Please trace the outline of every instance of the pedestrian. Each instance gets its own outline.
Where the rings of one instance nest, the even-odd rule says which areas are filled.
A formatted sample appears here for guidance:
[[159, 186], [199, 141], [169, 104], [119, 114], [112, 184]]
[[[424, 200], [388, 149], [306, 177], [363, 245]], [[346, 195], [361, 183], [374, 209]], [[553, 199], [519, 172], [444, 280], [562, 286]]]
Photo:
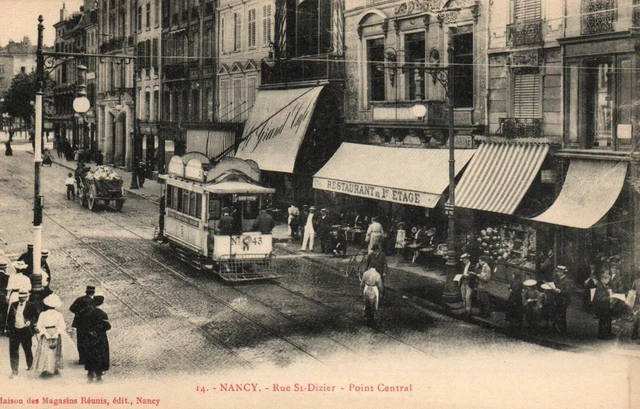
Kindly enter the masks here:
[[308, 245], [309, 251], [313, 251], [314, 245], [315, 227], [314, 229], [315, 219], [315, 208], [316, 207], [312, 206], [309, 208], [309, 212], [305, 221], [304, 228], [303, 240], [302, 244], [301, 251], [306, 251]]
[[622, 273], [621, 275], [621, 267], [619, 261], [619, 257], [611, 257], [611, 280], [609, 286], [614, 294], [626, 294]]
[[384, 282], [387, 272], [388, 268], [386, 256], [381, 250], [380, 245], [381, 244], [375, 243], [372, 248], [372, 253], [367, 256], [366, 264], [365, 269], [368, 270], [372, 268], [376, 270], [381, 276], [382, 285], [384, 288]]
[[480, 315], [485, 318], [490, 317], [491, 311], [491, 306], [489, 293], [487, 292], [487, 288], [492, 276], [491, 268], [488, 264], [486, 256], [483, 255], [478, 258], [480, 259], [476, 268], [478, 276], [477, 295], [478, 302], [480, 310]]
[[137, 167], [136, 172], [136, 176], [138, 179], [138, 187], [143, 188], [145, 182], [146, 174], [146, 164], [142, 161], [140, 161]]
[[597, 281], [598, 270], [595, 262], [590, 260], [589, 265], [590, 275], [584, 282], [582, 301], [582, 306], [584, 310], [588, 312], [592, 312], [593, 306], [593, 299], [592, 292], [596, 290], [598, 279]]
[[288, 231], [291, 238], [292, 242], [297, 238], [298, 232], [298, 219], [300, 212], [296, 205], [292, 203], [287, 211], [288, 213]]
[[65, 181], [65, 185], [67, 189], [67, 200], [75, 200], [75, 180], [72, 173], [68, 173], [68, 177]]
[[41, 273], [46, 274], [46, 277], [43, 277], [42, 282], [42, 286], [44, 287], [45, 297], [51, 294], [50, 286], [51, 282], [51, 270], [48, 263], [49, 250], [43, 249], [41, 252]]
[[611, 277], [608, 271], [604, 271], [601, 275], [596, 286], [593, 302], [594, 312], [598, 320], [598, 330], [597, 337], [604, 340], [613, 338], [614, 336], [612, 330], [612, 323], [611, 300], [609, 291], [610, 289], [608, 285], [610, 281]]
[[19, 292], [26, 292], [27, 294], [31, 291], [32, 287], [30, 278], [24, 275], [27, 268], [27, 266], [23, 261], [19, 261], [12, 264], [16, 271], [14, 274], [10, 275], [8, 280], [7, 287], [7, 302], [9, 306], [18, 300], [18, 296]]
[[75, 314], [72, 323], [72, 327], [76, 328], [77, 346], [79, 357], [79, 364], [83, 364], [86, 362], [87, 346], [86, 332], [84, 324], [84, 316], [93, 304], [93, 300], [95, 293], [95, 286], [87, 286], [85, 295], [76, 299], [70, 307], [70, 311]]
[[269, 209], [263, 207], [260, 211], [260, 213], [253, 223], [252, 227], [252, 231], [259, 231], [263, 234], [270, 234], [275, 226], [275, 222], [273, 218], [269, 212]]
[[61, 307], [62, 303], [59, 297], [55, 294], [51, 294], [43, 300], [44, 307], [39, 316], [37, 326], [38, 331], [37, 335], [38, 343], [35, 360], [35, 368], [36, 372], [40, 373], [40, 377], [46, 377], [60, 374], [59, 370], [63, 368], [62, 343], [62, 339], [61, 335], [66, 329], [66, 325], [62, 313], [56, 310]]
[[571, 297], [572, 285], [567, 274], [568, 272], [566, 266], [556, 266], [555, 273], [556, 276], [554, 281], [556, 296], [555, 300], [556, 302], [556, 313], [555, 328], [562, 334], [567, 334], [567, 322], [566, 318], [567, 310], [571, 302]]
[[28, 301], [28, 292], [21, 290], [18, 294], [18, 300], [10, 304], [7, 319], [7, 328], [9, 332], [9, 351], [11, 370], [11, 374], [9, 378], [13, 378], [19, 374], [19, 349], [21, 345], [25, 355], [27, 366], [27, 371], [32, 370], [33, 363], [32, 344], [32, 339], [36, 323], [38, 319], [38, 312], [35, 304]]
[[166, 201], [166, 197], [163, 193], [159, 202], [159, 209], [158, 230], [158, 234], [156, 239], [159, 243], [163, 243], [165, 241], [164, 232], [165, 219]]
[[553, 329], [556, 324], [556, 295], [554, 286], [548, 283], [544, 283], [541, 285], [542, 293], [540, 299], [541, 308], [540, 309], [540, 322], [544, 321], [544, 328], [549, 329]]
[[525, 322], [530, 328], [537, 329], [538, 327], [538, 322], [540, 306], [539, 300], [540, 302], [541, 293], [536, 289], [537, 281], [533, 279], [529, 279], [523, 282], [524, 290], [522, 296], [522, 304], [524, 308], [524, 316]]
[[304, 231], [308, 216], [309, 212], [309, 208], [308, 205], [303, 205], [302, 211], [300, 211], [300, 212], [297, 219], [298, 219], [297, 226], [298, 224], [298, 235], [302, 243], [304, 235]]
[[12, 141], [9, 140], [5, 141], [5, 155], [8, 156], [12, 156], [12, 151], [11, 142]]
[[27, 251], [21, 254], [17, 260], [19, 262], [24, 262], [27, 266], [27, 268], [23, 272], [25, 275], [30, 277], [33, 272], [33, 244], [29, 243], [27, 246]]
[[639, 297], [640, 289], [640, 271], [636, 271], [636, 278], [633, 282], [630, 290], [627, 296], [627, 300], [633, 311], [631, 339], [636, 340], [639, 338], [640, 322], [640, 295]]
[[361, 283], [361, 289], [365, 305], [364, 308], [364, 316], [366, 324], [370, 326], [375, 326], [375, 314], [378, 309], [380, 295], [383, 291], [383, 287], [381, 275], [373, 268], [372, 268], [364, 272]]
[[97, 166], [99, 166], [103, 165], [104, 158], [103, 154], [101, 150], [98, 150], [95, 156], [95, 161]]
[[510, 284], [509, 289], [510, 291], [508, 299], [508, 304], [506, 314], [506, 319], [510, 324], [510, 328], [514, 331], [519, 331], [522, 327], [524, 315], [524, 309], [522, 301], [523, 293], [523, 282], [517, 275]]
[[321, 209], [320, 216], [317, 223], [317, 231], [321, 246], [321, 253], [329, 253], [329, 242], [331, 235], [331, 222], [328, 213], [327, 209]]
[[8, 266], [6, 260], [0, 260], [0, 336], [4, 335], [6, 331], [6, 321], [8, 308], [7, 297], [7, 289], [8, 281], [10, 276], [7, 268]]
[[83, 319], [86, 332], [86, 347], [85, 368], [88, 372], [88, 382], [101, 382], [104, 372], [109, 370], [110, 366], [110, 352], [107, 331], [111, 329], [111, 325], [109, 321], [108, 316], [103, 310], [99, 308], [104, 302], [104, 296], [98, 295], [93, 298], [92, 304]]
[[461, 296], [465, 309], [465, 313], [468, 319], [472, 316], [472, 301], [473, 293], [477, 285], [477, 278], [475, 274], [471, 269], [470, 255], [467, 253], [463, 253], [460, 260], [462, 262], [463, 270], [459, 283], [460, 287]]
[[382, 225], [378, 222], [377, 217], [372, 217], [371, 220], [372, 221], [368, 228], [366, 235], [365, 240], [368, 244], [368, 253], [372, 253], [372, 248], [374, 244], [381, 244], [383, 238], [384, 232]]
[[52, 165], [52, 159], [51, 154], [48, 149], [44, 149], [43, 156], [42, 165], [44, 166], [48, 165], [50, 168]]

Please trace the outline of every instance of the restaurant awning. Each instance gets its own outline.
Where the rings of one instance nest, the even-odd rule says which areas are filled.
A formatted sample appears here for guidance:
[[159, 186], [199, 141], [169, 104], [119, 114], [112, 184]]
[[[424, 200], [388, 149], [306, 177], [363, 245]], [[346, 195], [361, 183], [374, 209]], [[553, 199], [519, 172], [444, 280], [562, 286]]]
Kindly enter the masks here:
[[251, 159], [258, 163], [260, 170], [292, 173], [298, 152], [307, 130], [319, 95], [324, 86], [279, 90], [260, 90], [245, 126], [241, 141], [235, 156], [244, 159]]
[[[443, 192], [447, 188], [449, 181], [448, 165], [449, 153], [447, 149], [434, 149], [400, 148], [347, 143], [343, 143], [328, 162], [313, 177], [313, 188], [373, 199], [430, 208], [435, 207]], [[475, 150], [465, 149], [455, 151], [455, 170], [458, 175], [474, 154]]]
[[513, 214], [536, 176], [549, 150], [549, 146], [545, 144], [489, 142], [481, 144], [456, 188], [456, 207], [466, 208], [506, 214]]
[[627, 172], [627, 162], [600, 161], [579, 159], [571, 159], [567, 174], [561, 192], [552, 206], [540, 215], [530, 220], [539, 222], [584, 229], [592, 227], [611, 209], [621, 192]]

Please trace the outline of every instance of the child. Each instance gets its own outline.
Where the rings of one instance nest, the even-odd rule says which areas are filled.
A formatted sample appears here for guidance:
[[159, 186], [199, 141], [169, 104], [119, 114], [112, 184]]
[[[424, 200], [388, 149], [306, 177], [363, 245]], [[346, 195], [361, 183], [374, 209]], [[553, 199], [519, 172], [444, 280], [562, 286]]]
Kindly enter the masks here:
[[75, 200], [75, 188], [74, 183], [75, 185], [75, 180], [73, 176], [73, 173], [68, 173], [68, 178], [65, 180], [65, 184], [67, 188], [67, 200]]

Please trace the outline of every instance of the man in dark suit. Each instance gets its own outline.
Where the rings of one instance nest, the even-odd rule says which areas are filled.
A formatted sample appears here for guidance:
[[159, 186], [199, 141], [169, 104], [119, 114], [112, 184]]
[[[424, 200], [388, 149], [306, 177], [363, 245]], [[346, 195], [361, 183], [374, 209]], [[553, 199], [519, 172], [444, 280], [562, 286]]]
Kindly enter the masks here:
[[306, 224], [309, 212], [309, 206], [307, 205], [303, 205], [302, 211], [299, 212], [298, 219], [298, 233], [302, 244], [304, 234], [305, 224]]
[[22, 272], [24, 275], [29, 277], [32, 275], [33, 271], [33, 244], [28, 244], [27, 247], [27, 251], [21, 254], [19, 258], [17, 260], [18, 262], [22, 261], [23, 262], [28, 266], [26, 270]]
[[556, 288], [555, 291], [558, 295], [555, 299], [556, 307], [555, 325], [557, 330], [561, 333], [566, 335], [567, 331], [567, 323], [566, 316], [567, 310], [571, 302], [571, 297], [572, 285], [567, 273], [567, 268], [564, 266], [557, 266], [555, 271], [556, 275], [554, 282]]
[[18, 301], [11, 304], [9, 308], [7, 319], [7, 328], [9, 332], [9, 349], [10, 363], [12, 372], [9, 378], [13, 378], [18, 375], [19, 363], [19, 349], [22, 345], [28, 367], [27, 371], [31, 370], [33, 365], [32, 344], [32, 339], [38, 317], [38, 313], [36, 305], [28, 301], [28, 293], [25, 291], [20, 291]]
[[86, 332], [84, 326], [84, 315], [93, 304], [93, 298], [95, 294], [95, 286], [87, 286], [85, 295], [76, 299], [70, 307], [70, 311], [75, 314], [72, 324], [72, 327], [76, 328], [77, 342], [77, 347], [79, 355], [79, 364], [84, 364], [86, 355]]
[[258, 216], [255, 220], [252, 226], [252, 231], [259, 231], [263, 234], [270, 234], [275, 226], [275, 222], [273, 218], [267, 208], [263, 208]]
[[218, 235], [231, 235], [233, 231], [234, 219], [229, 213], [229, 209], [226, 207], [222, 209], [222, 215], [218, 223]]
[[329, 244], [331, 232], [331, 221], [327, 211], [327, 209], [321, 209], [321, 214], [317, 224], [317, 230], [321, 245], [321, 253], [328, 253], [330, 249], [329, 248]]
[[373, 267], [381, 276], [382, 282], [384, 286], [384, 279], [386, 275], [387, 271], [387, 262], [386, 255], [382, 252], [378, 243], [377, 243], [372, 246], [372, 253], [367, 256], [366, 266], [365, 271]]

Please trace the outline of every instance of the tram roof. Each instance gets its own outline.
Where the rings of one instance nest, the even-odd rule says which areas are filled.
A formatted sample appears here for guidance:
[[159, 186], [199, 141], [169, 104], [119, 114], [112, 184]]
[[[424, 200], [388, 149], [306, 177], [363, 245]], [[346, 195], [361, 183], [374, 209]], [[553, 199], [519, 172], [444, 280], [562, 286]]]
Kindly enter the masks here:
[[275, 193], [275, 189], [265, 187], [242, 181], [223, 181], [221, 182], [204, 186], [204, 191], [216, 194], [232, 194], [236, 193], [241, 194], [271, 194]]

